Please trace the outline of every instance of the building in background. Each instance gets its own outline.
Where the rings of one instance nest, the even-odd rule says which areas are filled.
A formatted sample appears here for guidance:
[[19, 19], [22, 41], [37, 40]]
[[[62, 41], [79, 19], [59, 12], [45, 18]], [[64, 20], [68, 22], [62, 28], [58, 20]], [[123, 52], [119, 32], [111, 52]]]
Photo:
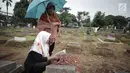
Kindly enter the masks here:
[[11, 24], [11, 22], [13, 14], [12, 13], [8, 13], [8, 21], [5, 20], [7, 20], [7, 12], [1, 11], [0, 9], [0, 27], [5, 25], [6, 23], [7, 22], [7, 26], [10, 26]]

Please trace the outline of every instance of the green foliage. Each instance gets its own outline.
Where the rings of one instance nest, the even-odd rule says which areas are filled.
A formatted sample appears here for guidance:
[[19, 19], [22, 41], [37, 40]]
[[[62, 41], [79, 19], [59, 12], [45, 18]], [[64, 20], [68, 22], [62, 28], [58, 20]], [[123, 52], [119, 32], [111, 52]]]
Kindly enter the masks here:
[[105, 17], [105, 22], [107, 26], [110, 25], [111, 25], [118, 27], [116, 28], [123, 29], [123, 26], [124, 28], [127, 24], [127, 19], [123, 16], [117, 16], [109, 15]]
[[69, 12], [69, 10], [72, 10], [68, 7], [66, 7], [62, 8], [63, 9], [59, 12]]
[[71, 23], [72, 23], [77, 21], [75, 16], [74, 15], [67, 12], [62, 12], [64, 13], [61, 13], [59, 17], [63, 24], [65, 24], [66, 28], [70, 22]]
[[25, 23], [30, 22], [35, 19], [25, 19], [25, 17], [28, 5], [29, 5], [29, 2], [26, 0], [20, 0], [20, 2], [17, 2], [15, 5], [14, 9], [12, 10], [14, 10], [14, 14], [13, 19], [18, 21], [15, 23], [20, 22], [24, 22]]
[[127, 25], [128, 21], [124, 16], [117, 16], [109, 15], [105, 16], [105, 13], [103, 13], [100, 11], [98, 11], [95, 15], [95, 16], [92, 23], [93, 25], [93, 27], [100, 27], [100, 28], [111, 25], [114, 26], [115, 26], [120, 29], [124, 29], [122, 28], [125, 27]]
[[90, 16], [86, 16], [88, 17], [81, 22], [85, 23], [82, 25], [85, 27], [91, 27], [90, 18]]
[[117, 28], [122, 29], [123, 29], [123, 26], [124, 28], [127, 24], [127, 19], [123, 16], [115, 16], [115, 23], [114, 23], [116, 27], [117, 25]]
[[130, 17], [127, 17], [127, 21], [130, 21]]
[[[32, 23], [33, 25], [33, 22], [36, 27], [36, 19], [29, 19], [25, 18], [26, 12], [29, 5], [29, 4], [28, 0], [20, 0], [20, 2], [17, 2], [15, 5], [15, 6], [13, 10], [14, 10], [14, 13], [12, 22], [14, 22], [15, 26], [19, 24], [20, 23], [21, 24], [22, 23], [23, 24]], [[24, 25], [24, 26], [25, 26], [26, 25]]]
[[82, 18], [82, 12], [78, 12], [78, 17], [77, 15], [78, 22], [80, 22]]
[[58, 15], [62, 23], [66, 25], [64, 26], [67, 27], [69, 23], [72, 23], [77, 22], [75, 15], [72, 14], [67, 11], [72, 10], [69, 8], [65, 7], [65, 9], [64, 7], [61, 13], [61, 14]]
[[90, 19], [89, 12], [88, 12], [82, 11], [84, 12], [78, 12], [78, 13], [77, 17], [79, 26], [81, 26], [81, 21], [83, 26], [88, 26], [89, 22], [90, 24]]
[[107, 15], [109, 16], [105, 16], [105, 23], [108, 27], [108, 25], [113, 25], [114, 23], [114, 16], [112, 15]]
[[0, 20], [6, 20], [6, 16], [1, 14], [0, 15]]
[[100, 28], [104, 26], [105, 26], [105, 20], [104, 22], [105, 15], [106, 14], [101, 12], [101, 11], [98, 11], [95, 15], [95, 16], [93, 20], [93, 27], [100, 27]]
[[76, 19], [76, 16], [70, 13], [69, 12], [70, 9], [65, 7], [65, 9], [64, 7], [61, 13], [61, 14], [58, 15], [63, 24], [65, 24], [65, 28], [66, 27], [69, 25], [71, 24], [69, 23], [73, 23], [70, 25], [74, 26], [78, 26], [77, 25], [78, 24], [74, 24], [78, 22], [79, 23], [78, 27], [79, 26], [81, 26], [80, 22], [81, 24], [82, 22], [83, 26], [90, 26], [87, 24], [90, 24], [90, 19], [89, 12], [84, 12], [86, 11], [80, 12], [79, 11]]

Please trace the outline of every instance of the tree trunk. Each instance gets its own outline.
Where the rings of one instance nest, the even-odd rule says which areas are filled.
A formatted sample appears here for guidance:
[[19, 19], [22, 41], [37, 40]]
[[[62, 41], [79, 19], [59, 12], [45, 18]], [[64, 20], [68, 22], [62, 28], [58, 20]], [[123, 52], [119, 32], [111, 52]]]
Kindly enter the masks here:
[[99, 31], [102, 27], [100, 26], [97, 30]]
[[69, 23], [66, 23], [65, 26], [65, 27], [69, 27], [68, 26]]
[[7, 7], [7, 20], [8, 18], [8, 5]]
[[5, 23], [5, 27], [7, 27], [8, 21], [8, 6], [6, 6], [7, 8], [7, 15]]

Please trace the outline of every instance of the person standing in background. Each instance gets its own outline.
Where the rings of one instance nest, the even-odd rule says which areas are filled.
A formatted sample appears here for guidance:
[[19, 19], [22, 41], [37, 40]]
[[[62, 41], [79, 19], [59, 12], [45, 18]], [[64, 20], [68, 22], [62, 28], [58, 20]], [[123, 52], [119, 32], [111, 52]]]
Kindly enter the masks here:
[[58, 38], [60, 34], [60, 30], [61, 22], [58, 17], [55, 11], [55, 5], [52, 3], [48, 3], [47, 8], [46, 6], [46, 11], [44, 12], [40, 18], [40, 20], [38, 22], [37, 29], [38, 27], [38, 32], [42, 31], [46, 31], [50, 33], [51, 33], [51, 35], [49, 39], [50, 49], [49, 51], [50, 55], [51, 56], [54, 49], [56, 39]]

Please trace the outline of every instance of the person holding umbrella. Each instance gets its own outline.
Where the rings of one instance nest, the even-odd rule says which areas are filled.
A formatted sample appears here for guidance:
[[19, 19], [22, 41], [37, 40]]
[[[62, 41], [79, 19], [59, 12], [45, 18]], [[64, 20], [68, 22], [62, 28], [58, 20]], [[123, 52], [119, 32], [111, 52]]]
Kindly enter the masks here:
[[49, 2], [46, 8], [46, 11], [44, 12], [40, 18], [40, 20], [39, 20], [37, 28], [38, 28], [38, 32], [42, 31], [43, 30], [48, 32], [51, 33], [50, 40], [49, 39], [50, 48], [49, 52], [50, 56], [52, 55], [52, 51], [53, 51], [56, 39], [59, 37], [60, 29], [59, 31], [61, 23], [55, 11], [55, 7], [53, 3], [50, 2], [50, 4]]
[[58, 17], [55, 12], [56, 11], [57, 11], [61, 10], [66, 2], [65, 0], [33, 0], [29, 5], [25, 18], [38, 18], [39, 20], [37, 28], [38, 28], [38, 35], [37, 35], [33, 45], [29, 52], [27, 57], [24, 63], [24, 65], [25, 69], [23, 73], [41, 73], [46, 70], [45, 69], [47, 65], [51, 64], [51, 61], [55, 61], [59, 60], [59, 56], [58, 58], [57, 53], [56, 55], [52, 55], [52, 51], [53, 51], [56, 39], [59, 35], [59, 28], [61, 24], [61, 23]]
[[29, 52], [27, 57], [24, 63], [25, 71], [23, 73], [25, 72], [30, 73], [41, 73], [46, 70], [45, 69], [47, 65], [51, 64], [51, 61], [57, 61], [59, 59], [57, 55], [52, 55], [52, 52], [54, 48], [55, 42], [57, 38], [59, 35], [60, 30], [59, 30], [61, 23], [57, 15], [56, 16], [56, 11], [60, 11], [63, 7], [66, 2], [65, 0], [33, 0], [29, 5], [25, 18], [33, 18], [37, 19], [37, 18], [39, 19], [37, 29], [38, 27], [38, 35], [37, 35], [33, 45]]
[[50, 44], [50, 50], [49, 52], [51, 56], [52, 54], [52, 52], [54, 48], [55, 42], [57, 38], [58, 37], [59, 37], [60, 30], [59, 30], [61, 23], [57, 15], [56, 16], [56, 11], [60, 11], [62, 9], [66, 2], [66, 0], [33, 0], [29, 5], [28, 10], [27, 8], [27, 12], [25, 18], [37, 18], [39, 19], [37, 29], [38, 27], [38, 32], [39, 32], [43, 30], [48, 32], [51, 33], [49, 44]]

